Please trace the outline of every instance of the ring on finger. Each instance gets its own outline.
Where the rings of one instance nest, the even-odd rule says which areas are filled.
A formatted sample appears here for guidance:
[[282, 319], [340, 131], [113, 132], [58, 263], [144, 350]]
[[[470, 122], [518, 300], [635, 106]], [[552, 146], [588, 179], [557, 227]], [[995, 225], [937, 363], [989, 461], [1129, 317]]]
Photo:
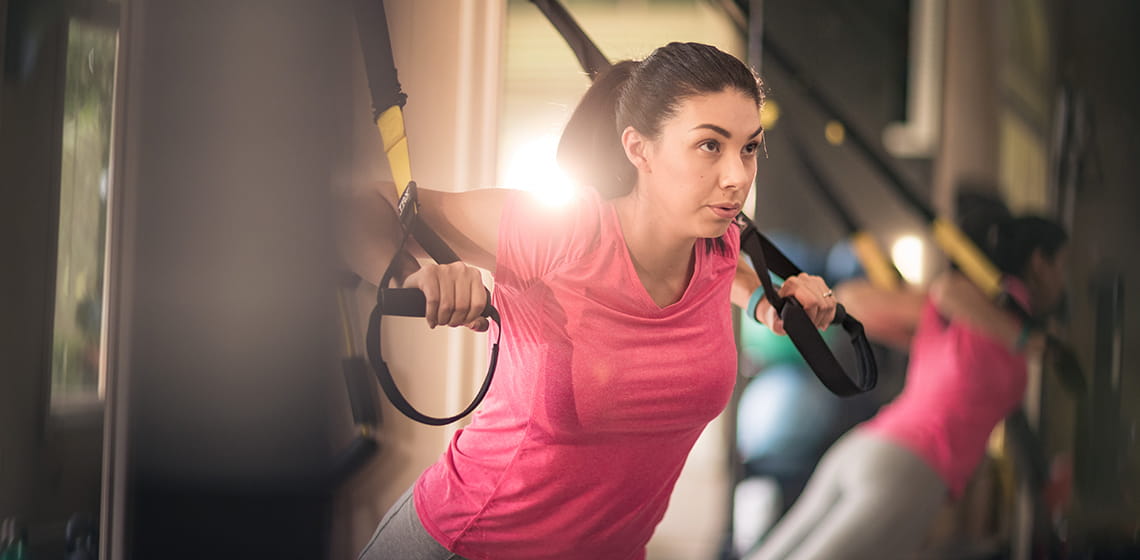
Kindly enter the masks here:
[[823, 298], [835, 297], [833, 295], [833, 291], [831, 290], [829, 290], [823, 294], [822, 295]]

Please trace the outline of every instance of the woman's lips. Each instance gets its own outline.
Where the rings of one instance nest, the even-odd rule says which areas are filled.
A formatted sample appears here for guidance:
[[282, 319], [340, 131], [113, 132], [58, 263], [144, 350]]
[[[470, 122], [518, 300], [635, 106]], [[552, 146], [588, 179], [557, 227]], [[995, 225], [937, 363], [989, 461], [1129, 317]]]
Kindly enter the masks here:
[[740, 206], [737, 204], [725, 204], [723, 205], [711, 205], [707, 206], [720, 218], [730, 220], [734, 219], [740, 213]]

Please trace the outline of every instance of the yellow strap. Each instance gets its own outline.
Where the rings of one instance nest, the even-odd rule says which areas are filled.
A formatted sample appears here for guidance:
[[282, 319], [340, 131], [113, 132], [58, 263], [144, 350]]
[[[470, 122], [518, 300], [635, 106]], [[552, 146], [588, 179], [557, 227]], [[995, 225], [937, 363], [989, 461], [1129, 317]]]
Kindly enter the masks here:
[[899, 276], [876, 240], [870, 233], [859, 231], [850, 237], [852, 248], [865, 271], [870, 282], [875, 286], [879, 288], [893, 291], [899, 289]]
[[935, 240], [952, 261], [959, 266], [963, 273], [989, 297], [996, 298], [1002, 293], [1000, 272], [961, 231], [958, 227], [951, 222], [942, 218], [937, 218], [933, 224], [933, 232]]
[[383, 112], [376, 122], [383, 141], [383, 147], [387, 156], [393, 180], [396, 186], [397, 197], [402, 196], [407, 186], [411, 181], [410, 158], [401, 106], [394, 105]]

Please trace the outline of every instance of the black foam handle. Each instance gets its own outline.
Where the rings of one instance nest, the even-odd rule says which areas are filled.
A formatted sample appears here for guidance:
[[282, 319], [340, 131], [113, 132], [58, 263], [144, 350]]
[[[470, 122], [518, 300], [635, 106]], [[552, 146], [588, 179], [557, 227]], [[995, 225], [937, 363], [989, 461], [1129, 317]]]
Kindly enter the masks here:
[[[381, 290], [380, 308], [383, 315], [411, 317], [424, 317], [426, 313], [426, 299], [422, 291], [417, 288], [390, 288]], [[497, 320], [497, 312], [491, 303], [491, 293], [487, 291], [487, 304], [480, 315]]]

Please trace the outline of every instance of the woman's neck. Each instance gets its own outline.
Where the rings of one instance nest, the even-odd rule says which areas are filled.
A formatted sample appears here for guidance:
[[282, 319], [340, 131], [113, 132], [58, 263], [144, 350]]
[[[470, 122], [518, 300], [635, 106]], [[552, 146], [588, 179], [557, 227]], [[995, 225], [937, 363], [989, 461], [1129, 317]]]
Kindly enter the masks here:
[[697, 239], [679, 236], [668, 220], [643, 200], [636, 196], [636, 191], [613, 201], [629, 254], [643, 286], [657, 304], [662, 307], [675, 303], [682, 297], [690, 281], [695, 261], [693, 248]]

